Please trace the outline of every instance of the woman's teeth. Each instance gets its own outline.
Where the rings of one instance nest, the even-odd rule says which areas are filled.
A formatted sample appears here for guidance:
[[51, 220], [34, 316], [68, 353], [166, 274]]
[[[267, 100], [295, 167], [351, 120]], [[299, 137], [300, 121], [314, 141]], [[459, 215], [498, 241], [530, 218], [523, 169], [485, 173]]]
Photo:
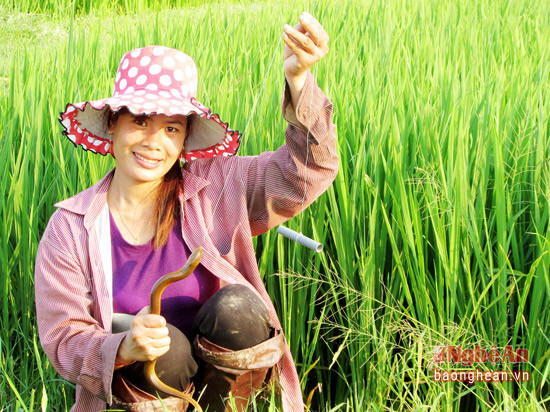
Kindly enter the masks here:
[[136, 153], [134, 153], [135, 156], [142, 161], [143, 161], [150, 164], [155, 164], [160, 161], [158, 160], [153, 160], [145, 158]]

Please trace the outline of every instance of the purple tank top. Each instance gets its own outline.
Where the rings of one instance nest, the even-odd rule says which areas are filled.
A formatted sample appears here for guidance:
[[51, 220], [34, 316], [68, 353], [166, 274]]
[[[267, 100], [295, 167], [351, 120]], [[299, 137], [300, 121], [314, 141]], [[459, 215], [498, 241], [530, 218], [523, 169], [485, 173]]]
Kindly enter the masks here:
[[[150, 293], [155, 282], [163, 275], [180, 269], [186, 262], [190, 252], [181, 235], [181, 223], [179, 219], [170, 234], [166, 245], [155, 251], [152, 240], [145, 245], [133, 245], [124, 240], [111, 214], [110, 215], [113, 270], [113, 308], [115, 313], [137, 314], [144, 306], [149, 305]], [[192, 324], [200, 307], [219, 289], [219, 279], [211, 273], [200, 263], [193, 273], [185, 279], [168, 286], [163, 293], [161, 304], [161, 315], [165, 317], [167, 321], [175, 326], [190, 338]]]

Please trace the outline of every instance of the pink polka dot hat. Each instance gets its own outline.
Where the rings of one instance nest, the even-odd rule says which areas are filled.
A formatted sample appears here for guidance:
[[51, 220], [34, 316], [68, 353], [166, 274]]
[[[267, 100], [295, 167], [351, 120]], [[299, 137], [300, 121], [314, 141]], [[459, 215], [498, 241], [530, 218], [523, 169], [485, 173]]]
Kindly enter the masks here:
[[240, 144], [240, 132], [233, 130], [208, 108], [196, 100], [197, 86], [197, 69], [193, 60], [181, 51], [160, 46], [150, 46], [127, 52], [122, 58], [118, 68], [112, 97], [93, 101], [69, 104], [61, 115], [60, 121], [64, 128], [63, 133], [76, 145], [93, 152], [105, 155], [110, 152], [112, 142], [108, 132], [108, 117], [109, 109], [115, 112], [126, 106], [132, 114], [196, 115], [185, 143], [185, 150], [180, 157], [181, 162], [216, 156], [230, 156], [236, 154]]

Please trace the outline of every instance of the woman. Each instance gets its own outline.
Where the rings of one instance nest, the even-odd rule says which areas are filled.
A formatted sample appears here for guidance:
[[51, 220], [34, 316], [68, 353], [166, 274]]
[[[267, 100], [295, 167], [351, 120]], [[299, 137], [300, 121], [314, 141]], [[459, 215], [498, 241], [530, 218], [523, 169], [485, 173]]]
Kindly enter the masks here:
[[[112, 97], [96, 101], [68, 105], [60, 120], [69, 139], [86, 150], [115, 156], [117, 166], [98, 183], [70, 199], [58, 203], [39, 245], [35, 273], [37, 316], [41, 343], [58, 373], [78, 386], [73, 411], [99, 411], [116, 402], [129, 403], [153, 399], [156, 394], [143, 377], [143, 361], [158, 359], [157, 370], [165, 382], [184, 391], [191, 381], [204, 395], [210, 411], [225, 409], [224, 399], [235, 377], [204, 356], [206, 347], [215, 352], [255, 351], [261, 356], [262, 348], [281, 338], [280, 323], [259, 274], [251, 239], [299, 213], [329, 186], [338, 170], [331, 102], [315, 84], [309, 68], [326, 54], [328, 37], [322, 26], [309, 14], [303, 13], [297, 26], [284, 25], [284, 65], [286, 84], [282, 107], [287, 122], [286, 143], [276, 151], [248, 157], [235, 157], [240, 136], [196, 100], [197, 72], [192, 58], [176, 50], [155, 46], [129, 51], [121, 60]], [[164, 292], [162, 316], [150, 314], [147, 305], [152, 284], [159, 276], [180, 268], [195, 248], [204, 247], [201, 263], [190, 277]], [[304, 409], [297, 372], [286, 343], [276, 366], [285, 411], [300, 411]], [[117, 313], [135, 315], [127, 325], [119, 325]], [[250, 376], [258, 372], [251, 365]]]

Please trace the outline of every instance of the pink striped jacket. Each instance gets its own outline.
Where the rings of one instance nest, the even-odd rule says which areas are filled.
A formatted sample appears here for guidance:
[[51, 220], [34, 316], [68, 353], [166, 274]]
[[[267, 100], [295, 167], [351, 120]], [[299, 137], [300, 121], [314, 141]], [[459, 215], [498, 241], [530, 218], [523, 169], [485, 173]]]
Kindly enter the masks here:
[[[295, 215], [327, 189], [335, 177], [338, 167], [331, 102], [316, 85], [310, 72], [296, 109], [292, 107], [289, 91], [285, 90], [282, 103], [283, 115], [289, 124], [285, 133], [286, 143], [277, 150], [254, 156], [219, 157], [192, 161], [183, 169], [184, 189], [180, 196], [183, 237], [191, 251], [202, 245], [204, 251], [201, 262], [225, 284], [239, 283], [250, 287], [262, 297], [269, 309], [273, 325], [281, 327], [273, 305], [261, 280], [251, 237], [267, 231]], [[112, 177], [112, 171], [98, 183], [73, 197], [57, 204], [58, 209], [52, 216], [40, 242], [35, 269], [35, 288], [38, 326], [41, 344], [53, 365], [63, 378], [77, 384], [76, 402], [71, 410], [77, 412], [101, 411], [112, 401], [111, 384], [116, 353], [125, 333], [111, 334], [112, 298], [112, 270], [109, 221], [106, 196]], [[297, 372], [288, 346], [285, 355], [278, 365], [284, 411], [303, 411], [304, 407]], [[306, 139], [307, 127], [310, 131], [308, 153]]]

